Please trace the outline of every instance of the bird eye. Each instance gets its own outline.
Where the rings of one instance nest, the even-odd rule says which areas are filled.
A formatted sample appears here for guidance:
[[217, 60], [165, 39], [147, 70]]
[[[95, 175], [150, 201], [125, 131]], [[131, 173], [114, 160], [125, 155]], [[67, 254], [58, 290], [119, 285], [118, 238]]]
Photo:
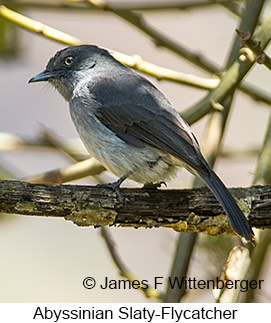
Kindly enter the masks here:
[[64, 61], [64, 63], [68, 66], [72, 65], [74, 60], [72, 56], [68, 56], [70, 57], [66, 57]]

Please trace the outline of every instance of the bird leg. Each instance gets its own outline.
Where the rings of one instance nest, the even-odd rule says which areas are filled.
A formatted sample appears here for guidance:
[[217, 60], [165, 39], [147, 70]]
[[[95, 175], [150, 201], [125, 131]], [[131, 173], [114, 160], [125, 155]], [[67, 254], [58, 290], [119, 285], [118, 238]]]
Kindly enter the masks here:
[[118, 197], [119, 201], [123, 203], [125, 206], [127, 203], [126, 198], [121, 194], [120, 189], [119, 190], [121, 184], [134, 172], [130, 171], [128, 173], [121, 177], [116, 181], [111, 183], [106, 183], [98, 184], [95, 186], [105, 188], [110, 188], [114, 190]]

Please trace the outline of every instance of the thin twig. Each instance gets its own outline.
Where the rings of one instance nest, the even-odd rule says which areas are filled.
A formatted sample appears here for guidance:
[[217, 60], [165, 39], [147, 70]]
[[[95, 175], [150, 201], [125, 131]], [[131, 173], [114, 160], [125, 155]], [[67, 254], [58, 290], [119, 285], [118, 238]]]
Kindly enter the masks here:
[[3, 5], [0, 5], [0, 16], [28, 30], [41, 35], [45, 37], [56, 41], [60, 41], [64, 44], [69, 45], [77, 45], [82, 44], [82, 41], [77, 38], [43, 24], [40, 22], [29, 18], [12, 10], [9, 9]]
[[[58, 150], [58, 147], [52, 146], [52, 143], [46, 141], [44, 137], [32, 138], [28, 138], [22, 135], [12, 133], [4, 132], [0, 132], [0, 152], [27, 150], [27, 149], [42, 150], [49, 149]], [[80, 161], [90, 158], [86, 150], [83, 145], [82, 141], [78, 138], [66, 139], [62, 138], [62, 146], [67, 154], [76, 160]], [[220, 153], [220, 158], [228, 159], [241, 158], [248, 158], [253, 157], [258, 155], [260, 149], [257, 145], [253, 146], [249, 145], [247, 146], [243, 146], [237, 149], [228, 147], [224, 148]]]
[[65, 182], [69, 182], [89, 176], [91, 176], [97, 183], [101, 183], [96, 177], [105, 170], [105, 169], [97, 159], [93, 158], [82, 160], [80, 156], [70, 153], [70, 151], [56, 135], [47, 129], [43, 125], [42, 127], [41, 136], [53, 147], [64, 154], [77, 163], [74, 164], [67, 167], [62, 168], [50, 171], [25, 179], [26, 180], [33, 183], [56, 183], [60, 184]]
[[[232, 91], [220, 102], [223, 107], [222, 111], [214, 111], [211, 116], [207, 125], [204, 140], [201, 146], [203, 152], [211, 167], [214, 167], [215, 162], [219, 152], [223, 138], [225, 127], [231, 107], [234, 92]], [[176, 274], [177, 272], [178, 277], [182, 277], [186, 275], [195, 245], [196, 239], [196, 234], [187, 235], [177, 242], [183, 244], [176, 247], [182, 255], [185, 251], [186, 256], [185, 258], [179, 267], [175, 268], [177, 262], [175, 261], [172, 268], [172, 273]], [[252, 31], [254, 30], [263, 5], [263, 0], [261, 4], [254, 5], [254, 16], [250, 16], [250, 4], [248, 3], [242, 20], [240, 24], [245, 25]], [[233, 62], [238, 52], [237, 42], [235, 41], [230, 52], [226, 65], [226, 69]], [[177, 297], [183, 297], [185, 291], [183, 287], [178, 292], [167, 290], [171, 301], [176, 302], [180, 301], [181, 298], [174, 298]], [[203, 185], [202, 181], [196, 179], [193, 186], [200, 187]]]
[[[270, 114], [269, 121], [267, 127], [265, 138], [261, 152], [258, 158], [257, 166], [255, 174], [253, 183], [256, 184], [264, 185], [271, 182], [270, 167], [271, 169], [271, 112]], [[256, 246], [252, 251], [252, 265], [250, 268], [250, 272], [249, 279], [258, 279], [261, 271], [262, 266], [266, 256], [268, 248], [271, 243], [271, 231], [257, 231], [258, 238], [258, 242]], [[245, 301], [255, 301], [255, 291], [249, 291], [246, 296]]]
[[[218, 78], [210, 79], [205, 79], [196, 77], [162, 67], [149, 63], [143, 60], [138, 56], [130, 56], [115, 51], [109, 50], [115, 58], [124, 64], [141, 72], [153, 76], [160, 80], [166, 80], [178, 83], [186, 84], [190, 86], [195, 86], [200, 88], [209, 89], [215, 88], [219, 82]], [[81, 40], [52, 28], [32, 19], [28, 18], [9, 9], [2, 5], [0, 5], [0, 16], [11, 21], [24, 28], [48, 38], [70, 46], [86, 43]], [[271, 103], [271, 97], [259, 89], [255, 90], [251, 87], [248, 89], [246, 84], [240, 86], [241, 90], [252, 98], [263, 102], [269, 104]], [[204, 69], [208, 69], [206, 63], [201, 64], [205, 59], [200, 55], [189, 52], [188, 56], [191, 62], [200, 66]], [[211, 71], [215, 72], [217, 70], [214, 66]], [[65, 37], [62, 39], [61, 34]], [[76, 40], [73, 43], [72, 39]]]
[[[203, 78], [191, 74], [187, 74], [159, 66], [143, 60], [138, 56], [129, 56], [109, 49], [110, 53], [118, 60], [122, 63], [141, 72], [155, 77], [160, 80], [167, 80], [202, 89], [213, 89], [220, 83], [219, 78], [215, 77], [211, 78]], [[79, 39], [50, 27], [39, 22], [26, 17], [1, 5], [0, 8], [0, 15], [5, 18], [30, 31], [34, 32], [50, 39], [69, 45], [78, 45], [86, 43]]]
[[[226, 97], [222, 103], [224, 107], [222, 112], [217, 111], [213, 113], [213, 117], [209, 126], [210, 127], [209, 131], [215, 132], [215, 137], [217, 137], [217, 144], [214, 150], [211, 154], [212, 159], [211, 163], [215, 161], [221, 146], [223, 135], [230, 111], [231, 105], [233, 98], [235, 88], [232, 88], [232, 92]], [[246, 277], [250, 263], [250, 253], [249, 249], [240, 247], [236, 249], [233, 249], [228, 258], [228, 262], [226, 268], [223, 272], [226, 276], [226, 280], [229, 273], [236, 279]], [[265, 0], [261, 0], [256, 2], [252, 0], [248, 0], [246, 4], [246, 8], [244, 12], [243, 17], [240, 23], [240, 28], [245, 28], [253, 34], [260, 18], [260, 17]], [[238, 299], [241, 291], [237, 289], [233, 290], [226, 289], [226, 290], [219, 294], [216, 300], [218, 302], [236, 302]], [[226, 68], [230, 67], [238, 57], [240, 46], [238, 37], [235, 37], [235, 40], [232, 46], [231, 51], [226, 64]]]
[[148, 284], [148, 285], [147, 289], [146, 286], [142, 284], [140, 279], [133, 275], [124, 263], [120, 257], [116, 249], [114, 240], [113, 239], [109, 231], [106, 227], [102, 227], [101, 230], [101, 234], [106, 244], [108, 250], [113, 261], [119, 270], [119, 275], [127, 279], [132, 283], [137, 282], [137, 286], [138, 290], [142, 291], [147, 298], [156, 299], [161, 300], [162, 298], [163, 297], [161, 293]]
[[[90, 159], [78, 162], [77, 163], [61, 169], [43, 173], [43, 174], [30, 178], [25, 180], [32, 183], [41, 183], [60, 184], [72, 181], [87, 176], [93, 176], [95, 179], [95, 175], [99, 174], [106, 169], [94, 158], [90, 158]], [[113, 261], [120, 271], [120, 275], [124, 277], [134, 284], [135, 280], [139, 283], [138, 290], [142, 291], [147, 298], [159, 299], [163, 298], [161, 294], [149, 285], [147, 287], [141, 283], [128, 269], [123, 262], [116, 250], [114, 241], [108, 228], [101, 227], [101, 235], [104, 240]], [[41, 135], [50, 145], [71, 158], [78, 161], [74, 156], [69, 153], [69, 151], [60, 139], [54, 134], [46, 129], [43, 125]]]
[[[29, 138], [25, 136], [12, 133], [4, 132], [0, 132], [0, 151], [5, 151], [24, 150], [28, 149], [32, 150], [59, 149], [53, 145], [52, 142], [47, 141], [45, 137], [42, 136], [33, 138]], [[88, 158], [89, 156], [80, 139], [78, 137], [73, 139], [62, 139], [62, 146], [66, 153], [73, 158], [80, 161]]]
[[60, 153], [61, 152], [71, 160], [74, 162], [78, 162], [83, 160], [77, 155], [73, 154], [72, 154], [65, 144], [64, 143], [62, 139], [58, 138], [56, 134], [51, 131], [53, 130], [46, 129], [48, 128], [41, 124], [40, 125], [40, 135], [43, 141], [50, 145], [50, 147], [57, 149]]
[[264, 141], [261, 151], [258, 157], [258, 160], [255, 174], [253, 182], [253, 184], [265, 185], [271, 183], [271, 171], [270, 173], [271, 165], [271, 112], [270, 114], [269, 121], [268, 123]]
[[[244, 32], [237, 29], [236, 30], [237, 33], [241, 39], [241, 45], [248, 48], [252, 51], [255, 56], [256, 62], [260, 64], [264, 64], [270, 71], [271, 69], [271, 57], [266, 54], [261, 46], [260, 42], [253, 39], [251, 33], [252, 32]], [[247, 50], [246, 52], [246, 48], [242, 48], [242, 53], [245, 57], [245, 59], [249, 59], [250, 55], [248, 53], [246, 56]]]
[[268, 92], [259, 88], [255, 85], [250, 83], [247, 81], [243, 80], [241, 84], [239, 85], [238, 89], [249, 96], [254, 100], [260, 102], [262, 102], [268, 105], [268, 109], [270, 107], [271, 103], [271, 94]]
[[[171, 51], [177, 55], [185, 59], [189, 62], [197, 66], [210, 73], [220, 75], [220, 68], [216, 64], [212, 62], [203, 55], [194, 52], [186, 48], [181, 44], [171, 39], [166, 35], [149, 25], [142, 15], [141, 15], [129, 10], [117, 10], [114, 6], [110, 5], [104, 0], [86, 0], [89, 4], [96, 7], [97, 9], [109, 11], [125, 20], [130, 23], [151, 38], [156, 46], [163, 47]], [[262, 98], [262, 94], [261, 91], [252, 89], [247, 83], [238, 85], [241, 91], [253, 98]], [[263, 94], [263, 102], [269, 104], [271, 103], [271, 99], [270, 95], [268, 96]]]
[[[247, 248], [240, 246], [235, 246], [229, 254], [226, 264], [221, 274], [219, 279], [223, 281], [232, 280], [243, 280], [246, 276], [251, 263], [250, 254], [249, 250]], [[237, 288], [213, 289], [213, 293], [217, 303], [237, 303], [241, 291], [240, 286]]]
[[222, 6], [235, 15], [239, 17], [242, 17], [243, 12], [243, 8], [242, 7], [238, 2], [243, 2], [241, 1], [236, 2], [234, 1], [226, 1], [226, 2], [221, 4]]
[[[181, 232], [180, 238], [177, 242], [176, 250], [178, 250], [178, 255], [176, 251], [174, 262], [172, 265], [171, 274], [170, 274], [172, 278], [177, 277], [181, 278], [187, 276], [187, 272], [190, 264], [198, 236], [196, 232], [183, 235]], [[213, 166], [217, 155], [217, 150], [220, 143], [221, 137], [214, 134], [214, 130], [219, 130], [221, 125], [220, 123], [221, 117], [221, 113], [217, 112], [214, 112], [211, 117], [209, 122], [207, 126], [207, 130], [205, 134], [204, 139], [201, 146], [203, 152], [209, 163]], [[183, 285], [181, 288], [174, 288], [172, 289], [168, 288], [165, 298], [170, 300], [172, 302], [178, 302], [185, 296], [186, 291]], [[202, 187], [203, 183], [197, 178], [194, 182], [194, 187]]]
[[[208, 113], [213, 109], [213, 103], [221, 102], [230, 94], [233, 89], [235, 89], [242, 80], [253, 65], [253, 63], [248, 61], [244, 62], [240, 62], [237, 58], [231, 66], [225, 73], [219, 85], [216, 89], [212, 91], [202, 100], [186, 110], [182, 114], [184, 118], [188, 120], [192, 123], [200, 119]], [[269, 15], [264, 21], [259, 30], [256, 37], [261, 42], [263, 49], [269, 44], [271, 37], [271, 15]]]
[[[170, 276], [173, 282], [177, 277], [180, 282], [182, 278], [187, 276], [187, 273], [191, 259], [191, 255], [196, 241], [197, 233], [180, 233], [178, 241], [176, 243], [175, 252], [171, 269]], [[167, 289], [163, 299], [164, 302], [170, 303], [174, 303], [178, 302], [182, 299], [186, 292], [185, 288], [174, 285], [174, 288], [168, 283]]]
[[[208, 0], [204, 1], [202, 0], [170, 1], [168, 0], [163, 2], [161, 1], [135, 1], [117, 2], [115, 1], [112, 5], [115, 9], [122, 10], [149, 11], [155, 11], [178, 10], [187, 10], [204, 8], [215, 5], [220, 5], [227, 6], [232, 3], [232, 1], [226, 0]], [[67, 9], [78, 10], [83, 10], [87, 9], [83, 0], [79, 1], [67, 0], [67, 2], [62, 2], [56, 1], [52, 2], [36, 1], [31, 1], [23, 0], [17, 1], [13, 0], [12, 4], [16, 7], [24, 9], [26, 8], [37, 9], [57, 10], [58, 9], [63, 10]], [[93, 10], [97, 10], [96, 6], [88, 8], [88, 9]], [[237, 14], [235, 9], [233, 12]]]
[[182, 45], [171, 39], [166, 35], [156, 29], [149, 24], [147, 22], [142, 15], [132, 11], [128, 10], [119, 10], [110, 5], [106, 1], [96, 0], [85, 0], [92, 6], [94, 6], [98, 9], [108, 11], [118, 16], [123, 19], [127, 22], [131, 24], [153, 40], [154, 44], [159, 47], [163, 47], [173, 52], [177, 55], [203, 68], [208, 72], [213, 73], [215, 69], [214, 64], [202, 55], [196, 54], [187, 49]]
[[40, 183], [55, 184], [53, 183], [59, 184], [69, 182], [83, 178], [89, 176], [93, 176], [102, 173], [105, 169], [95, 158], [91, 158], [73, 164], [66, 167], [61, 168], [49, 171], [33, 176], [23, 179], [32, 183]]

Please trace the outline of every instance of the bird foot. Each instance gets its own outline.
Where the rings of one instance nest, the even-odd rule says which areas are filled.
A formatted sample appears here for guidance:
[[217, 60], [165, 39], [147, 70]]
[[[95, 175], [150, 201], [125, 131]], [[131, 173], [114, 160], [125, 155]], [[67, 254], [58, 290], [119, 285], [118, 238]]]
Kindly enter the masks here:
[[121, 194], [120, 190], [120, 186], [121, 182], [119, 185], [119, 179], [118, 181], [110, 183], [102, 184], [97, 184], [96, 187], [105, 188], [109, 188], [111, 189], [116, 193], [119, 200], [119, 201], [125, 205], [127, 204], [127, 201], [125, 197]]
[[120, 186], [126, 178], [127, 179], [131, 174], [131, 172], [128, 173], [120, 178], [116, 181], [111, 183], [105, 183], [95, 185], [98, 187], [105, 188], [109, 188], [115, 191], [120, 202], [124, 204], [125, 207], [127, 203], [127, 199], [121, 194], [120, 190]]
[[143, 187], [143, 188], [148, 189], [157, 189], [161, 187], [163, 184], [166, 188], [167, 186], [166, 182], [162, 181], [161, 182], [153, 183], [145, 183]]

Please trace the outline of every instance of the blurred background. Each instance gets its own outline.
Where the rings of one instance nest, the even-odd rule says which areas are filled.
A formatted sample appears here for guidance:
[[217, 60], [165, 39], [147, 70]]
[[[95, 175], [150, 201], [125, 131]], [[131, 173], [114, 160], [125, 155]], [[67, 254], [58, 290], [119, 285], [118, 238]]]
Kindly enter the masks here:
[[[61, 219], [0, 215], [0, 302], [149, 302], [139, 290], [102, 290], [97, 288], [86, 290], [81, 283], [86, 276], [93, 276], [98, 284], [103, 283], [105, 275], [111, 279], [120, 279], [117, 269], [111, 259], [98, 229], [78, 227]], [[30, 78], [43, 70], [50, 57], [66, 46], [27, 31], [9, 23], [11, 43], [17, 51], [2, 52], [0, 59], [0, 132], [20, 135], [31, 141], [38, 137], [43, 127], [62, 140], [79, 137], [70, 118], [67, 104], [53, 88], [45, 84], [27, 84]], [[74, 10], [15, 5], [10, 7], [31, 18], [77, 37], [88, 43], [112, 49], [130, 55], [138, 55], [147, 61], [179, 71], [204, 77], [211, 77], [207, 73], [167, 50], [155, 46], [153, 42], [140, 31], [110, 12], [87, 9]], [[141, 11], [146, 21], [172, 39], [183, 44], [192, 51], [206, 56], [220, 67], [224, 65], [235, 35], [240, 19], [220, 5], [214, 5], [184, 10], [149, 10]], [[118, 251], [125, 263], [140, 280], [146, 279], [152, 282], [154, 276], [168, 277], [173, 257], [178, 233], [168, 229], [144, 229], [110, 228]], [[270, 106], [253, 100], [247, 95], [237, 92], [226, 129], [222, 151], [242, 151], [261, 148], [269, 116]], [[5, 148], [0, 149], [0, 167], [15, 178], [23, 178], [69, 165], [71, 161], [59, 151], [51, 149], [8, 149], [2, 138], [2, 144]], [[237, 238], [215, 237], [199, 234], [187, 275], [199, 279], [205, 279], [219, 276], [227, 257], [227, 253], [236, 242]], [[219, 158], [216, 164], [216, 170], [227, 186], [251, 186], [257, 162], [257, 153], [239, 155], [233, 158]], [[164, 92], [180, 113], [206, 95], [207, 91], [157, 79], [145, 76]], [[270, 245], [258, 278], [265, 280], [263, 288], [254, 294], [254, 302], [271, 302], [270, 289], [271, 285], [270, 270], [271, 262]], [[263, 66], [255, 65], [246, 78], [253, 84], [269, 93], [271, 81], [270, 71]], [[214, 302], [213, 292], [192, 290], [187, 293], [182, 301], [189, 302]], [[180, 170], [178, 177], [168, 184], [169, 188], [186, 188], [192, 185], [193, 177], [184, 170]], [[191, 127], [201, 142], [207, 119], [203, 118]], [[110, 172], [104, 172], [99, 178], [108, 183], [116, 178]], [[76, 182], [82, 184], [96, 184], [90, 177]], [[270, 2], [266, 1], [265, 14], [270, 13]], [[126, 181], [125, 186], [139, 186], [131, 181]], [[115, 0], [109, 3], [128, 3]], [[4, 21], [0, 16], [0, 28]], [[35, 3], [50, 3], [46, 0]], [[153, 1], [140, 1], [145, 4]]]

